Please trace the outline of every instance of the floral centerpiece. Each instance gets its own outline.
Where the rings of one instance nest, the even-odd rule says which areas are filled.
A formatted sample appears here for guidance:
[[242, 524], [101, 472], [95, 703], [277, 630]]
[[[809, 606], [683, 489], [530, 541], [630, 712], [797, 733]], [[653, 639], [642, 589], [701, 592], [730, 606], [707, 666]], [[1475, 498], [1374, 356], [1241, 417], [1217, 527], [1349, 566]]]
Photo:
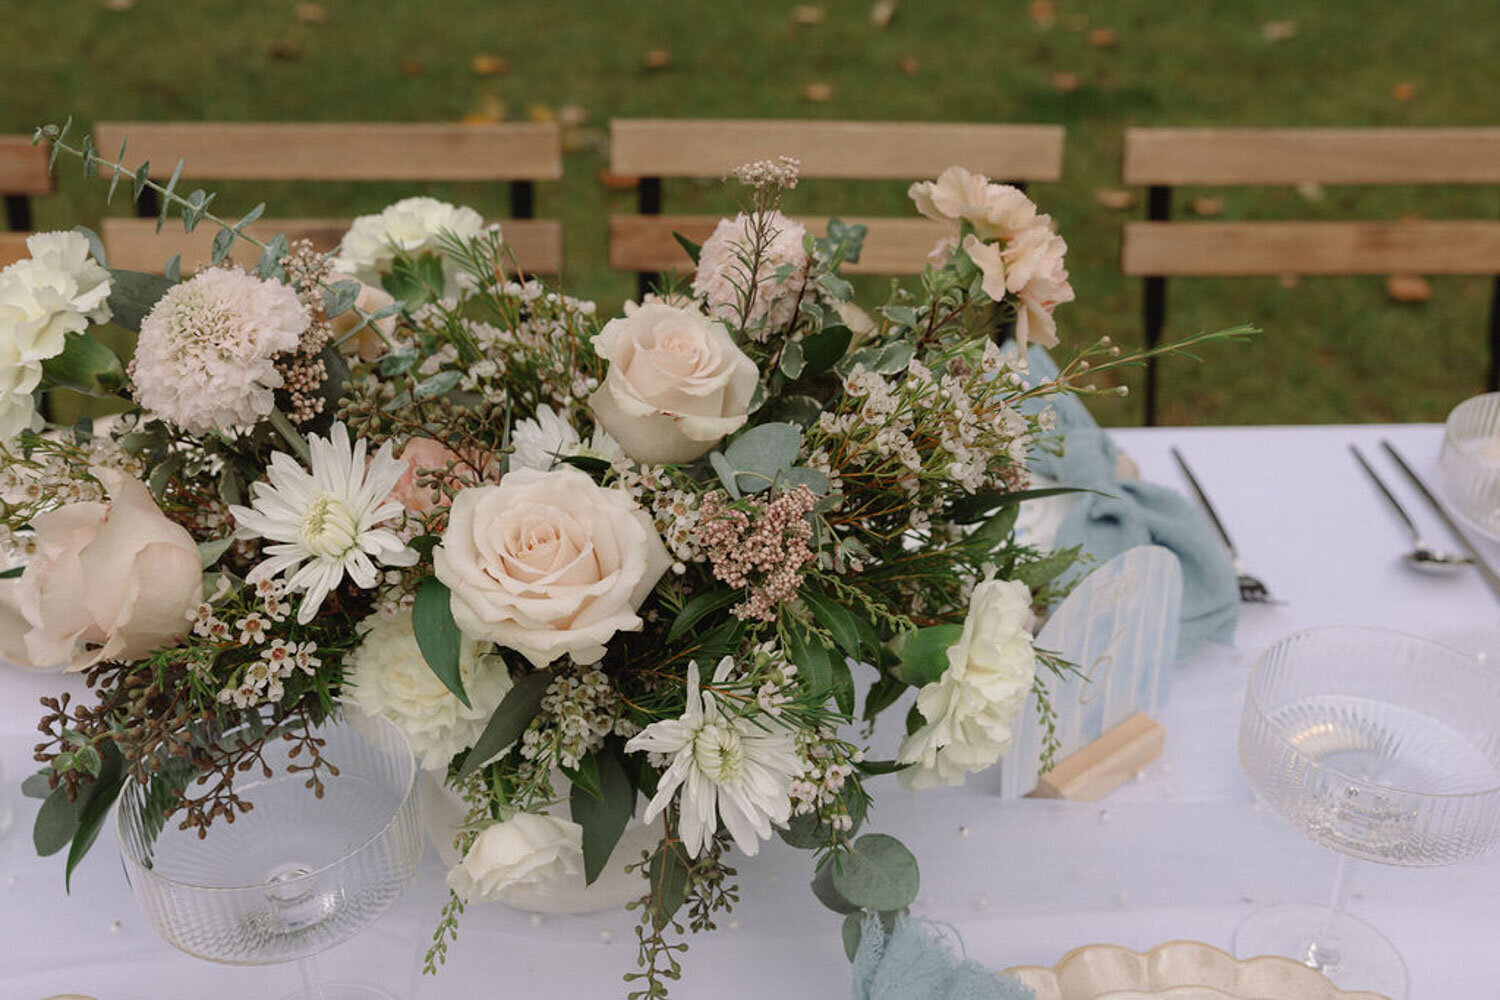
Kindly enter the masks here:
[[[0, 461], [0, 655], [11, 663], [84, 672], [93, 700], [44, 699], [36, 845], [79, 862], [124, 781], [140, 782], [167, 821], [202, 830], [254, 806], [235, 787], [267, 740], [300, 740], [311, 787], [325, 768], [316, 727], [336, 711], [386, 716], [405, 731], [422, 766], [460, 796], [467, 809], [428, 966], [441, 963], [465, 904], [564, 873], [592, 882], [612, 863], [640, 872], [638, 992], [658, 997], [679, 971], [677, 933], [710, 928], [737, 897], [730, 860], [776, 835], [815, 854], [817, 895], [843, 912], [897, 913], [916, 896], [916, 861], [892, 837], [866, 833], [872, 777], [896, 771], [908, 787], [955, 783], [998, 760], [1040, 669], [1067, 669], [1032, 643], [1031, 622], [1078, 553], [1040, 553], [1016, 542], [1012, 523], [1028, 491], [1027, 452], [1048, 429], [1047, 395], [1090, 390], [1093, 372], [1129, 362], [1106, 341], [1078, 353], [1051, 382], [1026, 382], [1026, 344], [1056, 345], [1053, 308], [1071, 299], [1062, 238], [1020, 191], [955, 168], [910, 190], [920, 212], [951, 227], [919, 282], [866, 313], [839, 269], [860, 256], [862, 229], [837, 223], [816, 237], [778, 211], [798, 175], [790, 159], [738, 169], [748, 203], [692, 253], [694, 275], [601, 323], [593, 307], [518, 274], [500, 230], [469, 210], [418, 197], [356, 222], [335, 255], [272, 238], [250, 272], [225, 262], [261, 208], [234, 222], [213, 215], [207, 193], [182, 194], [47, 127], [37, 135], [136, 189], [154, 188], [186, 227], [218, 225], [211, 266], [185, 277], [174, 259], [160, 276], [107, 270], [104, 250], [87, 230], [32, 236], [31, 257], [0, 272]], [[40, 390], [61, 386], [116, 400], [117, 416], [64, 429], [39, 415]], [[871, 760], [859, 729], [915, 689], [897, 757]], [[640, 856], [610, 859], [636, 813], [660, 834]], [[93, 334], [107, 320], [139, 334], [127, 365]], [[257, 739], [216, 740], [251, 722]]]

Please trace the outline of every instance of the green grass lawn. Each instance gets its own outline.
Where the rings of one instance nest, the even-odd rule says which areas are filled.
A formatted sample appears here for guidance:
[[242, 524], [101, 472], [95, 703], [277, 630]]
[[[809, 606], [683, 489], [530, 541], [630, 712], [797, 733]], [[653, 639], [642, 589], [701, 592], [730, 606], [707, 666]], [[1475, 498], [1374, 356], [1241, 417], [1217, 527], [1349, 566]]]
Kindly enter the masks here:
[[[19, 132], [72, 114], [81, 125], [104, 119], [259, 120], [454, 120], [501, 105], [512, 120], [579, 107], [588, 123], [572, 132], [565, 180], [539, 189], [538, 213], [564, 220], [567, 245], [566, 287], [612, 311], [633, 291], [633, 278], [608, 271], [605, 250], [608, 213], [633, 210], [634, 193], [608, 190], [600, 181], [606, 121], [617, 116], [784, 117], [1061, 123], [1069, 129], [1064, 181], [1032, 189], [1068, 240], [1077, 302], [1058, 312], [1065, 343], [1109, 334], [1129, 345], [1140, 341], [1140, 287], [1117, 274], [1120, 224], [1144, 209], [1110, 210], [1095, 200], [1095, 189], [1118, 187], [1121, 132], [1129, 125], [1433, 126], [1496, 125], [1500, 75], [1492, 10], [1465, 0], [1234, 0], [1188, 4], [1159, 0], [1056, 0], [1054, 24], [1038, 25], [1025, 2], [966, 4], [905, 0], [885, 30], [871, 24], [869, 0], [829, 0], [822, 24], [798, 24], [791, 4], [540, 2], [536, 0], [324, 0], [325, 23], [302, 23], [294, 0], [241, 3], [143, 0], [117, 11], [96, 0], [0, 0], [10, 44], [0, 70], [0, 131]], [[1491, 279], [1435, 279], [1430, 301], [1402, 306], [1387, 299], [1382, 278], [1181, 280], [1170, 288], [1169, 334], [1253, 320], [1266, 331], [1252, 345], [1213, 347], [1202, 365], [1173, 360], [1164, 371], [1164, 423], [1221, 423], [1438, 420], [1458, 401], [1483, 389]], [[1224, 218], [1497, 217], [1500, 195], [1494, 188], [1393, 190], [1328, 189], [1319, 201], [1290, 190], [1220, 191]], [[369, 212], [416, 189], [380, 186], [221, 185], [218, 204], [228, 215], [264, 199], [280, 215]], [[792, 208], [892, 214], [907, 207], [903, 184], [808, 185], [798, 191]], [[103, 186], [66, 171], [58, 197], [38, 203], [38, 226], [65, 227], [128, 208], [104, 205]], [[674, 181], [665, 190], [669, 210], [729, 209], [733, 203], [716, 185]], [[502, 215], [505, 192], [453, 185], [430, 191]], [[1138, 422], [1138, 399], [1093, 404], [1106, 422]], [[509, 60], [504, 75], [478, 77], [470, 63], [481, 52]], [[671, 53], [670, 69], [646, 70], [642, 56], [653, 48]], [[830, 85], [832, 100], [809, 104], [802, 92], [810, 82]], [[1266, 40], [1268, 22], [1295, 22], [1292, 38]], [[1113, 48], [1090, 43], [1096, 28], [1114, 29]], [[1075, 88], [1059, 89], [1056, 74], [1073, 74]], [[1178, 213], [1198, 193], [1181, 192]]]

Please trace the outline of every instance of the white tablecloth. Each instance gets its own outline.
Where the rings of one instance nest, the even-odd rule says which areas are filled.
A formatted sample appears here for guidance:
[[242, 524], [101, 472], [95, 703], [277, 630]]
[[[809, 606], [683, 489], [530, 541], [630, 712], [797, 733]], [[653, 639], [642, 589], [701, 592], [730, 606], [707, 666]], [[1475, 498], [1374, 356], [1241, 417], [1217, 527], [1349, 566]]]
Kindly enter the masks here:
[[[1235, 923], [1260, 904], [1289, 900], [1322, 901], [1331, 883], [1335, 857], [1255, 807], [1235, 758], [1235, 736], [1249, 659], [1266, 643], [1304, 627], [1345, 622], [1390, 626], [1500, 653], [1500, 604], [1471, 571], [1448, 577], [1423, 576], [1399, 562], [1405, 534], [1346, 452], [1350, 440], [1365, 447], [1436, 543], [1448, 537], [1375, 446], [1388, 436], [1432, 479], [1441, 432], [1436, 425], [1386, 427], [1134, 429], [1115, 434], [1151, 481], [1185, 488], [1166, 448], [1180, 446], [1219, 507], [1249, 568], [1267, 581], [1285, 605], [1245, 606], [1234, 648], [1216, 647], [1178, 666], [1171, 704], [1159, 714], [1169, 733], [1164, 757], [1102, 803], [1000, 802], [983, 775], [966, 789], [910, 795], [882, 778], [869, 830], [899, 835], [920, 857], [924, 887], [914, 911], [957, 928], [970, 956], [996, 966], [1053, 963], [1074, 946], [1106, 940], [1142, 950], [1171, 939], [1196, 939], [1228, 948]], [[64, 896], [61, 858], [35, 859], [28, 834], [37, 804], [19, 797], [18, 780], [29, 772], [38, 696], [56, 690], [60, 679], [0, 667], [0, 751], [18, 821], [0, 845], [0, 998], [24, 1000], [73, 991], [106, 1000], [278, 998], [300, 983], [293, 967], [225, 968], [180, 955], [157, 938], [137, 909], [121, 870], [112, 832], [106, 829]], [[635, 968], [633, 923], [625, 913], [539, 919], [488, 904], [471, 907], [445, 970], [435, 979], [418, 972], [444, 894], [441, 867], [429, 849], [417, 884], [397, 906], [366, 932], [320, 957], [327, 977], [371, 980], [406, 997], [623, 997], [622, 974]], [[850, 973], [839, 940], [840, 918], [822, 908], [806, 889], [810, 858], [773, 842], [756, 859], [736, 858], [743, 898], [727, 927], [693, 938], [675, 998], [845, 997]], [[1351, 909], [1381, 927], [1408, 958], [1414, 1000], [1462, 1000], [1500, 995], [1500, 865], [1493, 859], [1447, 870], [1361, 866]]]

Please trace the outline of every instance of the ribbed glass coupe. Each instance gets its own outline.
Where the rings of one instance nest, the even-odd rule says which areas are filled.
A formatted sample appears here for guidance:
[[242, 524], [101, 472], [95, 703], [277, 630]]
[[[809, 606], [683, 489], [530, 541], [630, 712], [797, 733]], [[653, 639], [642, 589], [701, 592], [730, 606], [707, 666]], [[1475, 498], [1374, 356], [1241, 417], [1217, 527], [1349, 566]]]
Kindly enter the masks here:
[[1500, 673], [1471, 656], [1429, 640], [1376, 628], [1344, 626], [1301, 631], [1268, 647], [1253, 667], [1240, 733], [1238, 756], [1253, 790], [1298, 831], [1341, 854], [1330, 906], [1283, 904], [1261, 910], [1242, 922], [1233, 941], [1236, 955], [1281, 954], [1304, 961], [1344, 988], [1376, 991], [1403, 1000], [1409, 983], [1404, 961], [1389, 940], [1375, 928], [1346, 913], [1352, 859], [1414, 867], [1463, 863], [1488, 853], [1500, 838]]
[[320, 983], [313, 955], [353, 936], [380, 916], [401, 896], [415, 875], [422, 848], [415, 761], [403, 733], [383, 719], [336, 722], [317, 729], [322, 757], [338, 770], [321, 770], [323, 794], [314, 795], [307, 770], [289, 771], [289, 766], [306, 765], [306, 753], [293, 760], [295, 742], [267, 739], [263, 757], [272, 774], [266, 778], [257, 766], [236, 781], [236, 791], [254, 806], [231, 822], [215, 821], [201, 840], [196, 829], [181, 830], [148, 807], [141, 787], [129, 782], [117, 808], [116, 825], [125, 867], [136, 898], [155, 929], [175, 948], [212, 962], [246, 965], [299, 961], [305, 987], [286, 1000], [395, 1000], [387, 991], [368, 986]]

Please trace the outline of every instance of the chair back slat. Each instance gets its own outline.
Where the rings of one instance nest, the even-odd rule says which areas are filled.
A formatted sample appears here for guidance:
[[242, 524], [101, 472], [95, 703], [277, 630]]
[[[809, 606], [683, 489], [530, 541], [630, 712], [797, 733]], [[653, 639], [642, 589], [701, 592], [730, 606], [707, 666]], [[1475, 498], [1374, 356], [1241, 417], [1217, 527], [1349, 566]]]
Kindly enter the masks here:
[[[159, 273], [174, 254], [181, 254], [181, 271], [185, 275], [210, 262], [216, 226], [200, 224], [192, 233], [184, 233], [179, 222], [171, 219], [159, 235], [154, 220], [111, 217], [101, 221], [101, 234], [113, 267]], [[538, 274], [557, 274], [562, 264], [562, 226], [558, 220], [529, 219], [515, 220], [499, 220], [503, 236], [524, 272]], [[317, 250], [333, 251], [349, 228], [350, 220], [318, 219], [262, 219], [245, 230], [262, 241], [277, 233], [284, 233], [290, 241], [309, 239]], [[245, 241], [237, 241], [230, 258], [250, 269], [259, 259], [259, 249]]]
[[51, 194], [56, 187], [48, 169], [49, 150], [43, 145], [32, 145], [30, 137], [21, 135], [0, 135], [0, 196], [34, 196]]
[[1484, 220], [1405, 220], [1393, 222], [1134, 222], [1124, 225], [1121, 270], [1129, 276], [1380, 275], [1399, 273], [1420, 274], [1487, 275], [1500, 273], [1500, 222]]
[[1357, 185], [1428, 184], [1500, 184], [1500, 128], [1299, 129], [1127, 128], [1124, 141], [1123, 182], [1129, 185], [1164, 186], [1199, 185], [1290, 185], [1306, 182]]
[[788, 155], [799, 158], [801, 175], [808, 178], [917, 180], [930, 177], [954, 163], [1001, 180], [1056, 181], [1061, 174], [1065, 131], [1062, 126], [839, 121], [622, 119], [611, 122], [611, 171], [624, 176], [717, 178], [738, 165]]
[[[700, 244], [711, 234], [720, 218], [707, 215], [644, 216], [638, 215], [620, 215], [610, 218], [610, 264], [614, 269], [655, 273], [691, 270], [691, 261], [672, 235], [677, 233]], [[844, 265], [844, 272], [884, 275], [902, 275], [921, 271], [927, 262], [927, 255], [938, 241], [950, 232], [949, 227], [923, 218], [842, 217], [845, 224], [866, 224], [868, 231], [859, 262]], [[810, 232], [820, 233], [826, 231], [829, 218], [797, 217]]]
[[129, 162], [151, 161], [153, 176], [168, 176], [181, 158], [186, 178], [222, 180], [361, 181], [392, 180], [465, 181], [557, 180], [562, 174], [560, 131], [555, 122], [478, 125], [439, 123], [222, 123], [110, 122], [95, 127], [95, 143], [111, 158], [125, 140]]
[[24, 232], [0, 232], [0, 268], [29, 257], [29, 252], [25, 242], [30, 233]]

